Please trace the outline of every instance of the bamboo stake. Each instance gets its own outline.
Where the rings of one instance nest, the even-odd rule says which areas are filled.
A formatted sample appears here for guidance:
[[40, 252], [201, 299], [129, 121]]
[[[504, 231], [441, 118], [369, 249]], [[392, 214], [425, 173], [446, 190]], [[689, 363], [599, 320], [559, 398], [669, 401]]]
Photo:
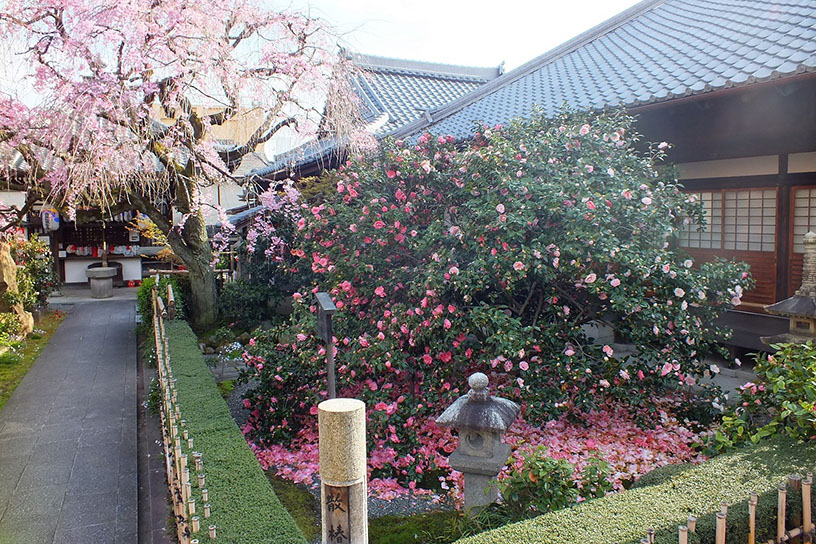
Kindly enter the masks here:
[[692, 516], [689, 516], [687, 522], [688, 531], [691, 533], [695, 533], [696, 531], [696, 518]]
[[195, 533], [199, 532], [200, 528], [199, 516], [193, 516], [191, 519], [191, 524], [192, 532]]
[[809, 474], [807, 478], [802, 483], [803, 520], [803, 524], [804, 542], [811, 542], [812, 540], [810, 533], [812, 529], [812, 524], [811, 520], [812, 512], [811, 496], [812, 482], [812, 476]]
[[196, 510], [196, 502], [194, 498], [190, 498], [187, 503], [188, 505], [189, 515], [191, 516], [195, 514]]
[[211, 539], [215, 539], [216, 537], [216, 526], [214, 525], [210, 525], [208, 529], [209, 537]]
[[723, 512], [719, 512], [716, 516], [716, 533], [715, 540], [716, 544], [725, 544], [726, 532], [726, 516]]
[[205, 488], [203, 489], [202, 490], [202, 499], [205, 503], [208, 502], [208, 490], [209, 489]]
[[758, 499], [758, 494], [752, 491], [749, 501], [749, 527], [748, 544], [755, 544], [756, 540], [756, 514]]
[[203, 490], [205, 485], [205, 474], [198, 474], [198, 487]]
[[[792, 497], [795, 497], [802, 489], [802, 478], [797, 474], [793, 474], [789, 476], [788, 483], [793, 493]], [[802, 527], [803, 521], [802, 512], [793, 514], [791, 518], [792, 524], [796, 527]], [[795, 537], [791, 536], [790, 542], [793, 544], [799, 544], [803, 541], [797, 536]]]
[[682, 525], [678, 527], [679, 535], [679, 544], [688, 544], [688, 528], [689, 527]]
[[777, 542], [781, 542], [784, 536], [785, 530], [786, 493], [786, 483], [781, 483], [778, 488], [778, 507], [777, 530]]
[[654, 544], [655, 540], [655, 529], [651, 528], [647, 530], [647, 536], [649, 543], [650, 544]]
[[205, 503], [204, 506], [204, 516], [205, 518], [209, 518], [211, 514], [211, 507], [210, 503]]

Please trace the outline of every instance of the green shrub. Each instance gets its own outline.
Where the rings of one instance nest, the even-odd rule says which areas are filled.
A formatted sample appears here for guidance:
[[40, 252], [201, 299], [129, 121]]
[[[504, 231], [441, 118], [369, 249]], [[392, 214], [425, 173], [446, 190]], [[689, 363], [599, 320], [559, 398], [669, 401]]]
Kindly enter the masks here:
[[800, 440], [807, 440], [816, 436], [816, 421], [813, 414], [816, 409], [816, 344], [810, 341], [803, 344], [781, 344], [772, 346], [779, 351], [772, 355], [760, 354], [756, 356], [755, 372], [757, 376], [757, 383], [749, 382], [740, 387], [739, 400], [736, 406], [729, 408], [723, 416], [723, 423], [713, 439], [711, 446], [713, 450], [721, 450], [747, 441], [756, 442], [763, 438], [776, 434], [781, 434]]
[[15, 313], [9, 312], [0, 313], [0, 338], [6, 339], [18, 335], [21, 330], [21, 324], [19, 318]]
[[[729, 542], [747, 542], [748, 500], [752, 491], [759, 493], [757, 542], [763, 542], [775, 536], [777, 497], [777, 486], [794, 473], [804, 474], [816, 467], [816, 445], [799, 443], [784, 437], [776, 437], [714, 458], [700, 465], [692, 465], [665, 467], [646, 477], [651, 485], [641, 482], [630, 490], [589, 501], [567, 509], [545, 514], [536, 518], [513, 524], [459, 541], [463, 544], [561, 544], [569, 542], [588, 544], [638, 544], [649, 528], [655, 528], [657, 544], [677, 544], [677, 526], [685, 523], [689, 515], [697, 517], [697, 533], [691, 541], [713, 542], [716, 516], [722, 502], [728, 503], [727, 532]], [[788, 492], [788, 512], [801, 512], [801, 494]]]
[[[161, 276], [158, 285], [158, 293], [167, 304], [167, 287], [168, 283], [173, 286], [173, 291], [176, 304], [176, 319], [184, 319], [185, 314], [184, 309], [184, 301], [186, 297], [183, 286], [183, 282], [178, 278], [174, 276]], [[153, 312], [151, 292], [156, 282], [155, 277], [148, 277], [143, 280], [137, 292], [137, 308], [143, 323], [152, 324]]]
[[[175, 320], [166, 322], [171, 364], [177, 382], [178, 402], [189, 433], [194, 440], [194, 450], [202, 452], [209, 494], [209, 501], [212, 505], [212, 516], [206, 523], [217, 525], [218, 541], [228, 543], [277, 544], [306, 543], [304, 536], [288, 512], [284, 509], [271, 487], [267, 478], [231, 416], [197, 345], [197, 338], [185, 321]], [[199, 489], [193, 486], [193, 496], [199, 504], [203, 504]], [[189, 455], [193, 452], [183, 443], [183, 452]]]
[[503, 505], [512, 518], [519, 519], [542, 513], [561, 509], [573, 505], [579, 494], [577, 486], [573, 478], [574, 466], [566, 460], [557, 460], [546, 455], [547, 447], [541, 446], [525, 457], [522, 468], [512, 472], [508, 478], [501, 483], [500, 488]]
[[566, 460], [558, 460], [548, 456], [546, 447], [540, 446], [524, 458], [523, 467], [512, 472], [499, 486], [502, 498], [501, 510], [511, 519], [517, 520], [568, 507], [574, 504], [579, 496], [587, 499], [602, 496], [613, 488], [608, 478], [611, 471], [609, 464], [602, 460], [594, 458], [587, 464], [582, 474], [582, 479], [577, 481], [573, 478], [574, 466]]
[[267, 318], [270, 314], [268, 302], [274, 291], [270, 286], [238, 280], [224, 285], [219, 296], [219, 311], [222, 319], [229, 321], [258, 322]]
[[15, 302], [21, 302], [25, 309], [30, 311], [38, 304], [45, 304], [48, 296], [58, 283], [58, 278], [55, 271], [53, 257], [49, 245], [35, 237], [27, 240], [15, 239], [11, 246], [11, 253], [13, 258], [18, 266], [17, 280], [19, 293], [13, 297]]

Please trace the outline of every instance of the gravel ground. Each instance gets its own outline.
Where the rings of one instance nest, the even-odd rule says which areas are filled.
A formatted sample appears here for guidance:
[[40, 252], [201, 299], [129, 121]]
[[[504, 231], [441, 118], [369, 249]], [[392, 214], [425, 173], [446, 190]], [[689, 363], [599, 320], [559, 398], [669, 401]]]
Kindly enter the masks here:
[[[369, 517], [379, 517], [389, 515], [399, 515], [403, 516], [423, 512], [435, 510], [449, 510], [453, 508], [453, 504], [445, 503], [434, 503], [431, 497], [425, 496], [418, 496], [411, 493], [407, 495], [398, 497], [390, 501], [369, 497], [368, 506]], [[248, 418], [249, 411], [243, 406], [242, 399], [245, 392], [255, 385], [254, 381], [249, 383], [236, 385], [227, 400], [230, 411], [235, 421], [241, 426], [245, 424]], [[319, 500], [319, 487], [311, 488], [303, 487], [308, 490]]]

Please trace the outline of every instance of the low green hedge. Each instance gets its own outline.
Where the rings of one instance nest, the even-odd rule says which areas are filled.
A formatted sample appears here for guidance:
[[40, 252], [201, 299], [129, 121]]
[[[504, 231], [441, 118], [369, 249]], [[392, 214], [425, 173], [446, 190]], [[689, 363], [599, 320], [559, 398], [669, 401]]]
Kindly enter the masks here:
[[[752, 491], [759, 493], [757, 543], [775, 537], [777, 498], [777, 486], [794, 473], [804, 475], [816, 468], [816, 444], [798, 444], [788, 439], [777, 438], [716, 457], [700, 465], [674, 465], [665, 467], [645, 476], [630, 490], [589, 501], [568, 509], [547, 514], [458, 541], [459, 544], [561, 544], [573, 542], [588, 544], [639, 543], [650, 527], [656, 529], [656, 543], [674, 544], [678, 543], [678, 525], [684, 525], [689, 515], [697, 517], [697, 535], [691, 535], [690, 542], [714, 542], [715, 517], [722, 501], [728, 503], [727, 543], [747, 542], [748, 500]], [[788, 514], [801, 514], [801, 492], [788, 491]]]
[[[197, 514], [201, 519], [201, 532], [194, 535], [203, 542], [207, 540], [207, 526], [214, 523], [217, 528], [217, 541], [225, 543], [279, 544], [306, 543], [306, 539], [290, 515], [281, 504], [232, 417], [199, 350], [196, 337], [186, 322], [177, 320], [167, 320], [165, 324], [171, 364], [176, 381], [179, 406], [189, 434], [194, 440], [194, 450], [202, 453], [212, 515], [208, 520], [203, 518], [203, 502], [192, 473], [193, 495], [197, 504]], [[189, 454], [190, 466], [194, 466], [191, 453], [182, 439], [183, 452]]]

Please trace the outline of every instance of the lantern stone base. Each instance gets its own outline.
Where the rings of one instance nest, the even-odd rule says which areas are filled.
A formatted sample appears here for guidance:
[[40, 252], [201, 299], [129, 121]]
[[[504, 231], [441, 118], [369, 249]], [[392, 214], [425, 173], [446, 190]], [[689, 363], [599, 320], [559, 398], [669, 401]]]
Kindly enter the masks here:
[[474, 516], [486, 506], [498, 500], [497, 475], [504, 466], [510, 454], [510, 446], [506, 444], [498, 444], [492, 457], [479, 457], [463, 454], [457, 450], [453, 452], [449, 458], [450, 467], [463, 473], [464, 477], [464, 507], [469, 516]]
[[86, 270], [86, 274], [90, 281], [91, 292], [93, 298], [108, 298], [112, 297], [113, 281], [113, 277], [117, 274], [117, 269], [113, 267], [99, 267], [95, 268], [90, 268]]

